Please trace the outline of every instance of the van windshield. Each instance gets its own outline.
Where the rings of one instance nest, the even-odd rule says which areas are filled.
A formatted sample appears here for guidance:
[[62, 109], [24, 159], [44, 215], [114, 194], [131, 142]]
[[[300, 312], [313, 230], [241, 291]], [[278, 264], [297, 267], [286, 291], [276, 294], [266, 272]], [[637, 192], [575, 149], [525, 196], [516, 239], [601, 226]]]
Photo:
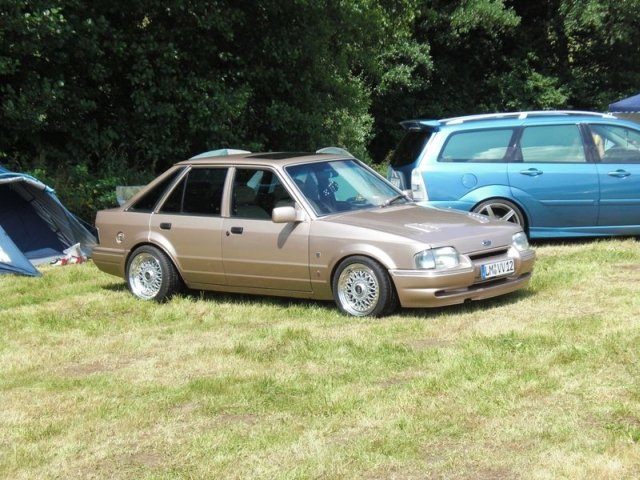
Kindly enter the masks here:
[[391, 160], [391, 168], [397, 168], [404, 167], [415, 162], [422, 151], [432, 132], [428, 130], [413, 130], [406, 133], [399, 143], [395, 151]]

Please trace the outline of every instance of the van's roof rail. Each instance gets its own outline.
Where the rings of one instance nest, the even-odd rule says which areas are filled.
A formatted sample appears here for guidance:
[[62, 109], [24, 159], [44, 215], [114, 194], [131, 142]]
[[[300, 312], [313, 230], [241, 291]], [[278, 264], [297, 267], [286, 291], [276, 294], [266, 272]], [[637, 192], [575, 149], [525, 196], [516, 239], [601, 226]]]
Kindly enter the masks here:
[[614, 118], [612, 114], [587, 111], [567, 110], [541, 110], [537, 111], [527, 111], [515, 112], [495, 113], [472, 115], [448, 118], [440, 120], [441, 123], [446, 125], [461, 124], [470, 121], [476, 121], [492, 119], [513, 118], [524, 119], [535, 116], [589, 116], [601, 118]]

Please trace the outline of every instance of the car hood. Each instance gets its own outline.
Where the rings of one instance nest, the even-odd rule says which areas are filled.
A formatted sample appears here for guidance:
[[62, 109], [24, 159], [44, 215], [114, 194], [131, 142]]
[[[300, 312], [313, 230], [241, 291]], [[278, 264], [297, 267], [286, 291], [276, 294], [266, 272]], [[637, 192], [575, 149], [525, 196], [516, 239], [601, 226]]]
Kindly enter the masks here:
[[493, 220], [483, 215], [453, 210], [413, 205], [403, 205], [352, 212], [329, 217], [325, 217], [324, 221], [374, 230], [388, 234], [397, 235], [435, 247], [455, 245], [459, 251], [466, 253], [503, 246], [511, 245], [513, 233], [523, 230], [518, 226], [502, 221]]

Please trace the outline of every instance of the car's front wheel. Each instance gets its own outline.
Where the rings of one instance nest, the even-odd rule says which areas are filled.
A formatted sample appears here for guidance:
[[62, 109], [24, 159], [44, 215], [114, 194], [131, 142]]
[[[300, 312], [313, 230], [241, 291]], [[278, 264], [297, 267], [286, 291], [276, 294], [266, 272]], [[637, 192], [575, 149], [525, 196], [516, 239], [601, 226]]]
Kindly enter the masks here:
[[393, 313], [400, 305], [393, 285], [386, 270], [378, 262], [363, 256], [354, 256], [345, 259], [337, 267], [332, 284], [334, 299], [338, 307], [345, 313], [356, 316], [383, 316]]
[[174, 265], [165, 253], [153, 246], [146, 245], [138, 248], [133, 252], [127, 264], [126, 276], [130, 291], [137, 297], [144, 300], [153, 300], [161, 302], [169, 298], [179, 290], [181, 285], [181, 279]]
[[478, 204], [473, 210], [473, 212], [478, 213], [497, 219], [520, 225], [521, 227], [525, 228], [525, 218], [520, 208], [511, 201], [503, 199], [491, 199]]

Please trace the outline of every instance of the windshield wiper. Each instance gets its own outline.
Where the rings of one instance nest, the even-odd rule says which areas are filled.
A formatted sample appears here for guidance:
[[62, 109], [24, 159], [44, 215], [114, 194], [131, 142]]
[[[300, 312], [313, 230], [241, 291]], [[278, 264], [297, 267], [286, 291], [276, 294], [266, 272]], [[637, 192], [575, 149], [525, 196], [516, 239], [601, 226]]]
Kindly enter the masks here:
[[381, 204], [380, 207], [383, 208], [387, 207], [391, 205], [397, 201], [401, 199], [407, 199], [407, 197], [403, 194], [399, 194], [395, 196], [388, 199]]

